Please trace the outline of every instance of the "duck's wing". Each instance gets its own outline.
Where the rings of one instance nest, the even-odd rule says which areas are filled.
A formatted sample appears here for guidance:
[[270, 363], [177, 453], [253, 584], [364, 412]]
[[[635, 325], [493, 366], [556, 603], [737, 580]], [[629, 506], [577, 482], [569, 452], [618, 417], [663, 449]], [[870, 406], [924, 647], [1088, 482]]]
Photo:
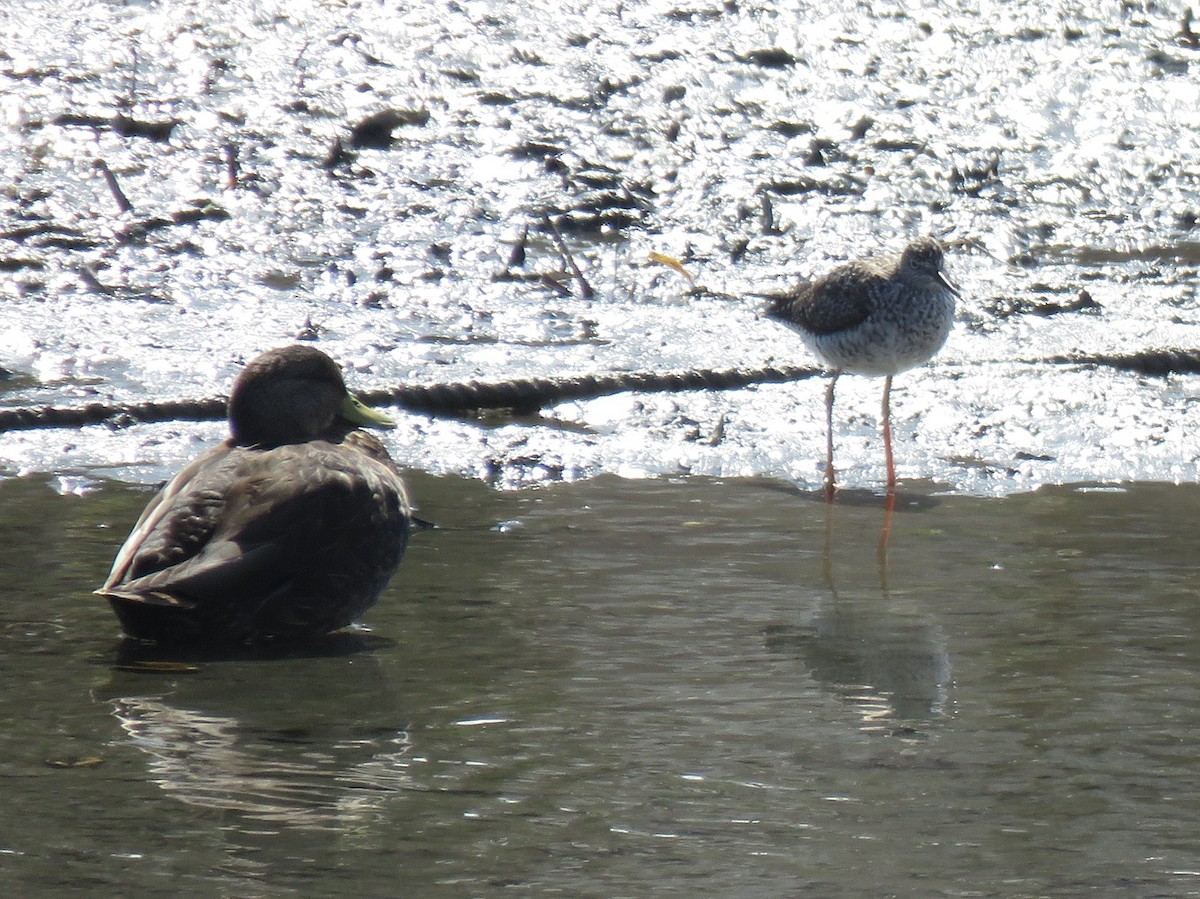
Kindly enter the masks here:
[[219, 515], [222, 498], [211, 489], [203, 487], [202, 482], [209, 480], [206, 475], [222, 467], [231, 450], [229, 444], [222, 444], [199, 456], [180, 471], [151, 499], [118, 552], [105, 582], [95, 593], [106, 595], [114, 591], [118, 585], [137, 576], [137, 572], [153, 571], [169, 567], [195, 555], [207, 542]]
[[135, 602], [189, 606], [210, 603], [233, 607], [257, 603], [288, 588], [297, 573], [341, 551], [341, 542], [363, 538], [363, 530], [371, 524], [381, 524], [380, 496], [401, 516], [407, 516], [407, 499], [393, 490], [385, 470], [367, 460], [349, 466], [330, 444], [306, 444], [261, 451], [236, 447], [168, 495], [174, 480], [153, 503], [119, 555], [108, 582], [97, 592]]

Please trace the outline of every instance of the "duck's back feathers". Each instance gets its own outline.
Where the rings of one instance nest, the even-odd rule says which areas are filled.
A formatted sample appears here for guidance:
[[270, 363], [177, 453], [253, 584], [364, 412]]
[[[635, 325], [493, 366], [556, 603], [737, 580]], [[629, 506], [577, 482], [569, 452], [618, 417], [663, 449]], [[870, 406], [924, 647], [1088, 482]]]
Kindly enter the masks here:
[[401, 560], [409, 532], [409, 506], [402, 481], [389, 462], [383, 462], [357, 447], [373, 437], [353, 431], [354, 439], [335, 443], [320, 440], [265, 449], [221, 445], [184, 469], [154, 499], [119, 554], [101, 593], [108, 597], [130, 636], [195, 640], [209, 637], [236, 640], [317, 635], [347, 625], [372, 604]]

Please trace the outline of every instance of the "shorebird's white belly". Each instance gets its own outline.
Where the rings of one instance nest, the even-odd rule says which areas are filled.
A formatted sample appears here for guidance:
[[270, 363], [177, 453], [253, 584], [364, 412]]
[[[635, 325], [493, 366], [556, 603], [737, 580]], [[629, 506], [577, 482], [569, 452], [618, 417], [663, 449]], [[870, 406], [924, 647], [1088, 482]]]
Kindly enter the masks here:
[[953, 295], [943, 290], [936, 298], [922, 297], [920, 305], [906, 306], [902, 303], [882, 306], [860, 324], [852, 328], [827, 334], [815, 334], [801, 330], [806, 345], [829, 366], [850, 373], [873, 376], [894, 374], [924, 364], [942, 347], [953, 324]]

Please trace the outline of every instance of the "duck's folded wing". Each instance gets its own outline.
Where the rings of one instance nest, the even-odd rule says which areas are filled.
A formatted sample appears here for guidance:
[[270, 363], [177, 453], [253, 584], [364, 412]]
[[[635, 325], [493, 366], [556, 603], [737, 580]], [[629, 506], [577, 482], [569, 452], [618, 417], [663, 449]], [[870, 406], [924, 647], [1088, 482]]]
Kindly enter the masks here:
[[[212, 602], [229, 605], [255, 601], [287, 587], [298, 572], [347, 552], [360, 540], [386, 539], [388, 517], [380, 512], [390, 504], [408, 514], [403, 496], [389, 490], [388, 478], [373, 474], [374, 462], [349, 472], [328, 461], [327, 454], [310, 446], [281, 448], [231, 463], [231, 470], [205, 472], [190, 487], [159, 503], [167, 507], [147, 519], [129, 538], [139, 545], [121, 550], [130, 557], [97, 592], [134, 601], [177, 605]], [[383, 493], [394, 499], [380, 501]]]
[[204, 547], [219, 522], [224, 502], [223, 492], [210, 484], [212, 472], [222, 470], [228, 462], [229, 448], [223, 444], [200, 456], [175, 475], [148, 504], [117, 554], [105, 583], [95, 593], [107, 595], [123, 583], [136, 579], [145, 573], [170, 567], [195, 555]]
[[274, 492], [263, 477], [241, 477], [230, 478], [224, 485], [210, 483], [211, 478], [201, 478], [187, 490], [155, 499], [155, 510], [141, 521], [119, 554], [110, 577], [98, 593], [135, 602], [185, 606], [217, 599], [224, 603], [237, 603], [240, 597], [272, 592], [288, 575], [294, 564], [294, 536], [309, 516], [302, 507], [303, 494], [290, 493], [288, 501], [274, 504], [263, 499]]
[[209, 543], [202, 552], [178, 564], [152, 572], [124, 583], [108, 586], [97, 591], [103, 595], [138, 603], [190, 608], [216, 597], [233, 605], [242, 597], [268, 594], [278, 588], [280, 579], [287, 576], [278, 544], [266, 544], [246, 549], [230, 541], [221, 540]]

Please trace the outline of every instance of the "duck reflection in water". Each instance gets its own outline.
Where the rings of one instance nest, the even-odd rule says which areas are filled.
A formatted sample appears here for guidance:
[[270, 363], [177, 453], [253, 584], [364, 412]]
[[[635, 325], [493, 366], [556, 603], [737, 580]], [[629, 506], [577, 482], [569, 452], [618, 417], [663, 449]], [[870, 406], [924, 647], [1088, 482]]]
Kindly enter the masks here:
[[174, 673], [167, 690], [146, 691], [147, 679], [158, 680], [153, 673], [116, 671], [103, 691], [109, 696], [114, 715], [130, 744], [147, 757], [147, 777], [169, 796], [187, 805], [231, 812], [230, 833], [252, 834], [269, 821], [303, 830], [338, 830], [371, 823], [397, 794], [412, 787], [410, 727], [413, 711], [388, 681], [387, 668], [372, 654], [334, 646], [329, 653], [276, 658], [267, 663], [259, 658], [203, 665], [204, 676]]
[[312, 347], [298, 345], [269, 351], [250, 362], [234, 383], [229, 403], [230, 437], [186, 466], [150, 502], [115, 559], [107, 580], [97, 592], [109, 600], [128, 636], [168, 643], [250, 643], [312, 639], [350, 624], [375, 602], [400, 563], [409, 535], [411, 518], [405, 484], [382, 443], [357, 426], [394, 427], [392, 420], [365, 406], [347, 391], [340, 369], [330, 357]]

